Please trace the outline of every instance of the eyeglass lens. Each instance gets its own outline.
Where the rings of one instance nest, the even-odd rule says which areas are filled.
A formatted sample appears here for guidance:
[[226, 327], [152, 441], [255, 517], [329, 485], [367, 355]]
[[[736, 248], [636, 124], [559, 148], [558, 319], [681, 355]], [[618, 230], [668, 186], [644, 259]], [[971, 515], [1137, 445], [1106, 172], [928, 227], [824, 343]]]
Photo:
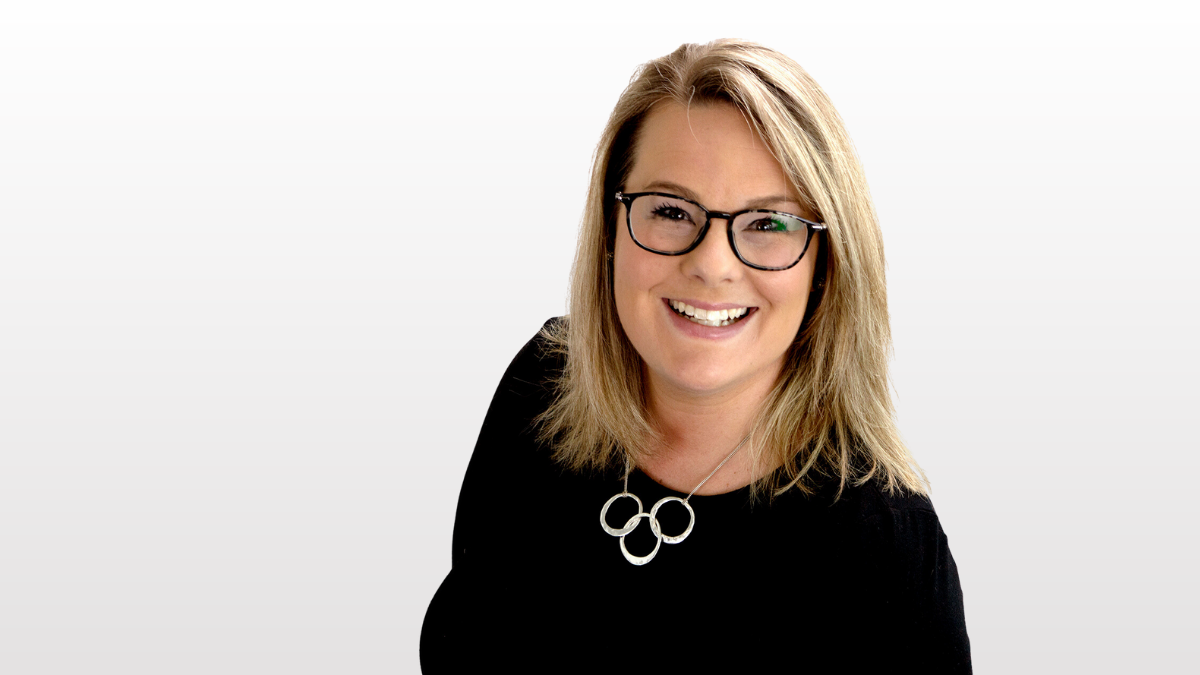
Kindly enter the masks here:
[[[807, 225], [797, 218], [775, 212], [749, 212], [738, 215], [730, 225], [737, 253], [747, 262], [764, 267], [787, 267], [796, 262], [804, 252], [809, 235]], [[706, 214], [700, 207], [682, 199], [656, 195], [641, 195], [632, 200], [629, 216], [634, 238], [644, 246], [666, 253], [677, 253], [688, 249], [696, 240], [706, 221]]]

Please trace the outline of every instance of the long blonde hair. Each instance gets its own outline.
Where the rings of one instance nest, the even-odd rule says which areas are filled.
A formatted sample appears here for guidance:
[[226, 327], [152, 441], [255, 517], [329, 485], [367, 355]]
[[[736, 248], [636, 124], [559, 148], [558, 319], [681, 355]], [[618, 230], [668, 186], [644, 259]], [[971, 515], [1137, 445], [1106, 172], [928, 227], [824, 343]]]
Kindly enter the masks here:
[[613, 291], [613, 254], [616, 235], [614, 193], [622, 189], [632, 167], [640, 125], [655, 104], [668, 100], [684, 105], [719, 102], [736, 106], [763, 140], [805, 202], [825, 225], [806, 315], [776, 383], [754, 419], [751, 449], [756, 467], [780, 467], [754, 483], [751, 492], [776, 495], [792, 487], [811, 493], [819, 476], [838, 479], [838, 495], [849, 481], [858, 485], [877, 478], [885, 490], [927, 493], [927, 484], [900, 437], [895, 424], [887, 371], [891, 345], [881, 236], [864, 174], [842, 122], [826, 94], [797, 63], [777, 52], [744, 40], [719, 40], [705, 45], [685, 44], [671, 54], [642, 65], [620, 97], [598, 144], [572, 273], [568, 320], [555, 324], [543, 334], [551, 349], [566, 357], [553, 404], [537, 418], [540, 440], [553, 446], [556, 460], [576, 471], [612, 468], [627, 450], [636, 461], [662, 438], [647, 414], [643, 363], [618, 321]]

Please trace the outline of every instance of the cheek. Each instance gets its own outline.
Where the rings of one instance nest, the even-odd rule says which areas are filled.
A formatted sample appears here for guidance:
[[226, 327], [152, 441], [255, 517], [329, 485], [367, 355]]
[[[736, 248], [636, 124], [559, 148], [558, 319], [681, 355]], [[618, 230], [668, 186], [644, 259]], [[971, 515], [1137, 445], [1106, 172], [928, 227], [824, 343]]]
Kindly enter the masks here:
[[613, 271], [613, 290], [619, 317], [622, 310], [626, 309], [629, 287], [628, 253], [619, 236], [614, 248]]
[[762, 292], [772, 305], [780, 310], [780, 327], [788, 330], [797, 329], [803, 320], [808, 301], [812, 277], [812, 268], [807, 266], [802, 270], [796, 270], [798, 274], [789, 274], [785, 277], [777, 280], [773, 279], [771, 284], [762, 288]]
[[640, 305], [645, 305], [651, 289], [661, 277], [661, 273], [656, 269], [656, 260], [651, 259], [660, 257], [643, 251], [631, 242], [627, 235], [617, 239], [614, 252], [613, 275], [614, 295], [616, 299], [619, 314], [623, 311], [636, 311]]
[[636, 263], [636, 254], [630, 251], [629, 242], [624, 241], [625, 237], [619, 237], [614, 250], [613, 273], [613, 289], [618, 318], [628, 335], [629, 327], [634, 327], [640, 323], [634, 320], [634, 315], [637, 310], [637, 299], [641, 284], [639, 277], [641, 271]]

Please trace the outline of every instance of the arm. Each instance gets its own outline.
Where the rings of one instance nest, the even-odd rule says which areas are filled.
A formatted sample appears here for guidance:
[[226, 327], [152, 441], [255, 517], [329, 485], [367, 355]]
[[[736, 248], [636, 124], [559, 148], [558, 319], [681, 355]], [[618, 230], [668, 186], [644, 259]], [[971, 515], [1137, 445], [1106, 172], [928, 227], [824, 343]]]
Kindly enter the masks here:
[[892, 611], [891, 629], [896, 631], [896, 644], [906, 667], [918, 666], [925, 673], [971, 673], [970, 647], [965, 622], [962, 592], [958, 572], [944, 532], [930, 502], [924, 497], [910, 496], [890, 500], [890, 507], [881, 515], [879, 525], [885, 544], [883, 577], [887, 580], [889, 601]]

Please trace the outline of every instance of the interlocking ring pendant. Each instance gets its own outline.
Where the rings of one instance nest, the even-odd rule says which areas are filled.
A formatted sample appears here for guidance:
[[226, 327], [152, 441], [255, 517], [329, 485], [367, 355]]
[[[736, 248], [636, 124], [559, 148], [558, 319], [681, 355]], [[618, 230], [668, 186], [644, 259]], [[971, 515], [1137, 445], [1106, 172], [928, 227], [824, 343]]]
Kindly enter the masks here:
[[[601, 525], [609, 535], [622, 537], [636, 529], [638, 517], [643, 513], [643, 505], [639, 498], [631, 493], [623, 492], [615, 495], [606, 501], [602, 509], [600, 516]], [[607, 522], [606, 517], [607, 512], [611, 505], [621, 497], [630, 497], [636, 501], [638, 508], [638, 516], [635, 516], [628, 521], [624, 527], [619, 529], [610, 527]]]
[[[695, 520], [694, 511], [687, 500], [672, 496], [665, 497], [656, 502], [649, 513], [644, 512], [642, 503], [638, 497], [628, 492], [621, 492], [608, 499], [601, 510], [600, 517], [602, 528], [610, 535], [619, 537], [620, 549], [624, 556], [631, 564], [640, 566], [646, 564], [656, 556], [663, 542], [670, 544], [680, 543], [692, 532]], [[689, 512], [689, 523], [681, 534], [673, 536], [663, 534], [656, 514], [666, 504], [672, 501], [680, 502]], [[625, 544], [625, 537], [636, 529], [642, 518], [646, 518], [656, 539], [655, 548], [646, 556], [635, 556], [628, 551]], [[637, 502], [638, 513], [628, 519], [622, 528], [612, 528], [606, 520], [607, 511], [614, 502], [621, 497], [631, 497]]]
[[[695, 515], [693, 510], [688, 501], [674, 496], [670, 496], [659, 500], [653, 507], [649, 515], [649, 520], [652, 531], [666, 543], [671, 544], [676, 544], [682, 542], [691, 532], [693, 528], [695, 520]], [[656, 516], [661, 507], [672, 500], [681, 503], [687, 510], [689, 514], [689, 523], [685, 529], [681, 534], [674, 536], [669, 536], [662, 533], [660, 524], [657, 520]]]

